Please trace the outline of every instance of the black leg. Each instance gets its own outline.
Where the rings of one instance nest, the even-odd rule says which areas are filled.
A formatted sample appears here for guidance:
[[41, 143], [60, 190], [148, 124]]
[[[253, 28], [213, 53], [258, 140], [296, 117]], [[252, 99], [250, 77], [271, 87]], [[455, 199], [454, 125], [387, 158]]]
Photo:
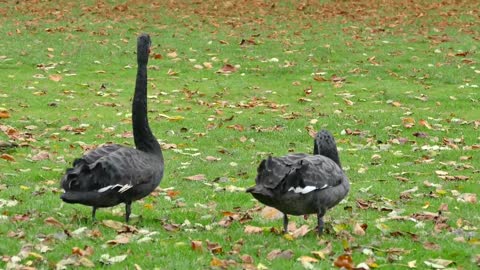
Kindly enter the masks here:
[[97, 208], [96, 207], [92, 207], [92, 221], [95, 222], [96, 220], [96, 210]]
[[325, 211], [319, 210], [319, 213], [317, 214], [318, 224], [318, 235], [322, 235], [324, 227], [324, 224], [323, 217], [325, 213]]
[[129, 221], [130, 216], [131, 212], [131, 202], [127, 202], [128, 203], [125, 203], [126, 219], [126, 223], [130, 222]]
[[284, 213], [283, 222], [283, 232], [286, 233], [288, 232], [288, 218], [287, 214]]

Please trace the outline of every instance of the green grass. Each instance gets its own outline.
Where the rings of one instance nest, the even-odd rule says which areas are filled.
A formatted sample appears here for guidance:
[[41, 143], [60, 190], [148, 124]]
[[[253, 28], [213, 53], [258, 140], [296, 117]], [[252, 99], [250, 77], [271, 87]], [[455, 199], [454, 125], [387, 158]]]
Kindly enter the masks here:
[[[268, 6], [252, 0], [247, 3], [182, 3], [170, 4], [128, 3], [126, 11], [110, 0], [106, 3], [62, 4], [49, 2], [0, 4], [1, 19], [0, 64], [0, 107], [8, 112], [11, 117], [0, 119], [2, 130], [10, 126], [19, 133], [15, 138], [0, 132], [0, 141], [18, 143], [18, 147], [0, 150], [14, 158], [14, 162], [0, 159], [0, 198], [18, 204], [0, 207], [1, 268], [5, 268], [19, 257], [18, 264], [38, 268], [53, 268], [59, 261], [72, 255], [72, 248], [92, 247], [95, 253], [85, 257], [99, 267], [102, 254], [114, 256], [127, 254], [127, 258], [114, 267], [131, 268], [136, 264], [143, 269], [210, 269], [214, 257], [233, 268], [242, 268], [241, 255], [250, 254], [256, 267], [274, 269], [304, 268], [296, 258], [324, 248], [327, 242], [332, 242], [333, 252], [312, 265], [317, 269], [328, 269], [340, 254], [350, 253], [356, 265], [368, 260], [385, 269], [404, 269], [414, 259], [419, 269], [426, 267], [423, 261], [438, 258], [454, 261], [453, 267], [475, 270], [475, 256], [479, 255], [478, 203], [460, 202], [461, 193], [479, 194], [479, 85], [478, 28], [474, 27], [478, 13], [473, 0], [457, 4], [430, 2], [423, 5], [390, 3], [375, 11], [370, 8], [375, 2], [325, 2], [303, 6], [288, 1]], [[112, 246], [106, 243], [118, 236], [116, 231], [101, 224], [105, 220], [123, 221], [123, 206], [97, 211], [98, 223], [91, 223], [89, 207], [63, 204], [60, 199], [59, 179], [70, 163], [87, 149], [106, 142], [133, 145], [129, 120], [136, 66], [135, 45], [137, 35], [142, 32], [151, 33], [154, 54], [162, 55], [161, 59], [151, 58], [149, 64], [149, 116], [152, 130], [163, 143], [177, 145], [177, 150], [164, 150], [166, 171], [160, 187], [164, 189], [171, 187], [180, 194], [170, 200], [163, 189], [133, 205], [132, 212], [137, 215], [131, 225], [155, 233], [148, 242], [138, 243], [144, 234], [135, 232], [127, 244]], [[243, 191], [229, 192], [217, 187], [248, 187], [254, 184], [257, 164], [269, 154], [283, 155], [289, 152], [312, 152], [312, 140], [307, 131], [308, 125], [315, 130], [326, 128], [334, 133], [351, 186], [350, 194], [344, 202], [327, 213], [328, 233], [318, 239], [313, 232], [294, 240], [270, 232], [270, 228], [280, 229], [282, 220], [267, 220], [251, 209], [261, 205]], [[449, 205], [442, 215], [448, 227], [435, 230], [433, 221], [388, 220], [389, 210], [402, 211], [399, 215], [406, 217], [427, 211], [436, 213], [442, 204]], [[241, 224], [237, 219], [227, 228], [217, 225], [227, 212], [250, 214], [253, 219]], [[266, 255], [274, 249], [293, 250], [293, 258], [268, 260]], [[305, 224], [314, 230], [316, 218], [291, 217], [298, 226]], [[229, 76], [216, 73], [225, 63], [241, 66]], [[447, 181], [438, 177], [436, 171], [445, 171], [450, 176], [467, 176], [468, 180]], [[245, 225], [265, 227], [263, 234], [244, 234]], [[207, 248], [207, 241], [220, 244], [222, 251], [214, 255]], [[365, 235], [354, 234], [355, 223], [368, 225]], [[203, 252], [192, 250], [191, 240], [203, 241]], [[204, 173], [206, 181], [187, 181], [185, 177]], [[47, 159], [36, 161], [31, 159], [42, 150], [50, 154]], [[163, 228], [165, 224], [184, 224], [174, 233]], [[64, 224], [61, 228], [44, 222], [49, 216]], [[76, 237], [69, 234], [82, 227], [87, 227], [87, 232]], [[330, 81], [333, 75], [345, 78], [345, 82], [337, 84]], [[369, 201], [369, 209], [360, 209], [358, 200]], [[399, 194], [414, 187], [419, 189], [406, 197]], [[256, 43], [240, 46], [241, 39], [251, 39]], [[433, 250], [425, 248], [427, 241], [439, 245]], [[211, 63], [212, 68], [196, 69], [205, 62]], [[414, 125], [408, 129], [403, 122], [414, 119]], [[417, 132], [427, 132], [427, 138], [413, 136]], [[69, 131], [67, 127], [83, 128], [80, 133]], [[219, 161], [206, 161], [207, 156], [218, 157]], [[426, 186], [425, 180], [441, 187]], [[360, 135], [349, 135], [348, 131], [359, 131]], [[178, 121], [170, 121], [163, 116], [175, 117]], [[457, 140], [448, 146], [446, 140]]]

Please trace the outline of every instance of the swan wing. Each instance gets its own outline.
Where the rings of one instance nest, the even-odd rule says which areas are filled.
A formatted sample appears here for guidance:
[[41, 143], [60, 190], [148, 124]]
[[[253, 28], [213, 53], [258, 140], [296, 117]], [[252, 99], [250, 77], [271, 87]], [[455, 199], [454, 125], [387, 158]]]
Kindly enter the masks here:
[[295, 166], [292, 166], [292, 168], [288, 175], [282, 180], [282, 188], [283, 192], [287, 192], [292, 191], [292, 192], [305, 194], [317, 190], [326, 189], [340, 185], [345, 177], [343, 171], [335, 162], [328, 158], [316, 155], [318, 156], [309, 156], [299, 160]]
[[135, 149], [134, 148], [121, 147], [112, 147], [91, 152], [75, 163], [74, 167], [68, 170], [62, 180], [62, 187], [67, 191], [94, 191], [103, 192], [114, 189], [122, 193], [133, 187], [159, 179], [163, 176], [163, 163], [150, 154]]

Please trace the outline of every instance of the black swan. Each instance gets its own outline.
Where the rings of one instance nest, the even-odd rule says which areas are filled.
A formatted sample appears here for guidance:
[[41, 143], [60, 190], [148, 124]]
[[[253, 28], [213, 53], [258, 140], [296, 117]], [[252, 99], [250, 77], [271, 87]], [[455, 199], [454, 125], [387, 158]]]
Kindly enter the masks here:
[[322, 130], [315, 136], [314, 147], [314, 155], [302, 154], [291, 154], [280, 157], [269, 157], [261, 162], [257, 170], [256, 185], [247, 189], [255, 198], [264, 204], [276, 208], [284, 214], [284, 232], [287, 232], [288, 222], [287, 214], [296, 215], [313, 214], [317, 214], [318, 222], [318, 234], [322, 234], [324, 225], [323, 221], [323, 217], [327, 210], [335, 206], [348, 194], [350, 186], [348, 179], [344, 173], [340, 162], [336, 145], [334, 138], [330, 132], [326, 130]]
[[133, 201], [138, 200], [148, 195], [159, 185], [164, 173], [164, 160], [160, 145], [150, 129], [147, 116], [147, 66], [151, 43], [150, 36], [142, 33], [137, 40], [137, 61], [138, 65], [134, 97], [132, 103], [132, 123], [134, 140], [136, 149], [114, 144], [100, 147], [84, 155], [73, 162], [73, 168], [68, 168], [61, 181], [61, 186], [65, 191], [60, 198], [67, 203], [77, 203], [93, 207], [92, 215], [94, 221], [97, 208], [114, 206], [125, 202], [125, 218], [128, 223], [131, 212], [131, 205]]

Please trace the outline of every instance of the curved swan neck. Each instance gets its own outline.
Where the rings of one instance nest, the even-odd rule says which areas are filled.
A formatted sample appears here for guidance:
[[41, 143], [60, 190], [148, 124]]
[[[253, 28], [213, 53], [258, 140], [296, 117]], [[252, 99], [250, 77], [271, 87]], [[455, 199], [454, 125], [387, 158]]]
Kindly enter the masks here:
[[160, 146], [157, 140], [150, 129], [147, 114], [147, 67], [148, 61], [149, 37], [147, 36], [148, 40], [148, 44], [142, 43], [142, 39], [146, 36], [139, 36], [139, 43], [137, 51], [138, 65], [135, 89], [134, 97], [132, 103], [132, 121], [134, 140], [136, 148], [142, 151], [156, 154], [161, 156], [162, 154]]

